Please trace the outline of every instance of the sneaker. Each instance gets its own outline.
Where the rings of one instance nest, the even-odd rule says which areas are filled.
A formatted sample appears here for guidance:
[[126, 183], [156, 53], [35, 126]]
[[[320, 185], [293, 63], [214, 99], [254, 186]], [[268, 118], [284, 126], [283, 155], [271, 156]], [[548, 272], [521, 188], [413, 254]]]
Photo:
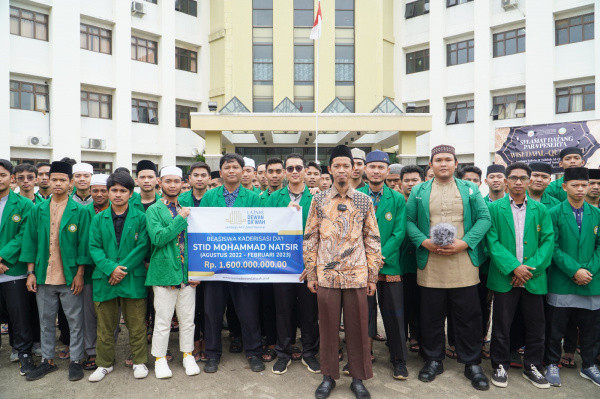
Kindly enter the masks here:
[[188, 356], [184, 355], [183, 361], [183, 365], [185, 369], [186, 375], [191, 376], [200, 374], [200, 369], [194, 358], [191, 354], [186, 355]]
[[527, 380], [531, 382], [536, 388], [546, 389], [550, 388], [550, 383], [546, 379], [537, 369], [534, 365], [530, 365], [529, 368], [525, 368], [523, 373], [523, 377]]
[[76, 381], [80, 380], [84, 377], [84, 373], [82, 364], [78, 361], [71, 361], [69, 365], [69, 381]]
[[142, 379], [147, 377], [148, 375], [148, 369], [145, 364], [134, 364], [133, 367], [134, 378], [138, 379]]
[[287, 372], [287, 368], [291, 363], [291, 359], [286, 359], [279, 357], [275, 363], [272, 368], [272, 372], [275, 374], [279, 375], [283, 374]]
[[551, 386], [560, 387], [561, 385], [561, 381], [559, 371], [560, 370], [556, 364], [549, 364], [546, 368], [545, 375], [546, 379], [550, 384]]
[[24, 354], [20, 356], [20, 374], [21, 376], [25, 376], [35, 369], [36, 368], [33, 360], [31, 356], [32, 355]]
[[55, 371], [59, 368], [54, 364], [50, 364], [45, 358], [40, 365], [26, 375], [26, 381], [33, 381], [38, 380], [42, 378], [47, 374]]
[[405, 363], [400, 361], [396, 361], [393, 366], [393, 378], [400, 380], [406, 380], [408, 377], [408, 372]]
[[41, 344], [38, 342], [34, 342], [33, 345], [32, 350], [34, 355], [38, 357], [42, 357], [42, 355]]
[[523, 363], [522, 358], [518, 351], [514, 351], [510, 353], [510, 367], [513, 368], [519, 368], [517, 369], [523, 368]]
[[251, 356], [248, 360], [249, 366], [250, 364], [250, 369], [254, 372], [260, 372], [265, 370], [265, 366], [263, 361], [257, 356]]
[[590, 367], [585, 369], [581, 369], [580, 374], [580, 376], [584, 378], [592, 381], [595, 385], [600, 386], [600, 371], [596, 365]]
[[507, 387], [508, 383], [508, 377], [507, 372], [504, 367], [503, 365], [499, 365], [498, 368], [494, 369], [494, 371], [492, 377], [492, 384], [498, 387], [503, 388]]
[[102, 380], [106, 375], [113, 371], [113, 366], [106, 368], [98, 366], [94, 372], [89, 376], [88, 381], [93, 382], [98, 382]]
[[18, 362], [19, 360], [19, 356], [17, 351], [13, 349], [12, 350], [10, 356], [10, 362]]
[[170, 378], [172, 377], [172, 373], [168, 365], [168, 363], [165, 357], [161, 357], [163, 358], [158, 358], [155, 362], [155, 375], [157, 379], [161, 379]]
[[320, 364], [318, 360], [317, 360], [315, 356], [309, 356], [301, 358], [302, 364], [307, 367], [308, 371], [312, 373], [316, 373], [316, 374], [320, 373]]

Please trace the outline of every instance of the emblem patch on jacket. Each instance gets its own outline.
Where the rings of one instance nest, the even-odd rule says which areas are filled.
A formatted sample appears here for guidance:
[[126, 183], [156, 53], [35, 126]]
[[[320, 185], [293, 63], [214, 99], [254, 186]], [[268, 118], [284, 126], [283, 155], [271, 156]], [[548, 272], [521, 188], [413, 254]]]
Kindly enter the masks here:
[[73, 224], [72, 224], [68, 226], [68, 231], [73, 233], [77, 231], [77, 225]]
[[391, 212], [387, 212], [385, 215], [385, 219], [389, 221], [391, 221], [393, 216], [392, 217], [392, 213]]
[[139, 240], [138, 239], [139, 233], [136, 232], [134, 238], [135, 241]]
[[595, 226], [594, 229], [594, 234], [597, 235], [598, 231], [598, 226]]
[[537, 232], [540, 232], [541, 230], [541, 225], [538, 224], [537, 227]]
[[20, 222], [21, 220], [21, 216], [18, 214], [14, 214], [12, 217], [12, 221], [16, 223]]

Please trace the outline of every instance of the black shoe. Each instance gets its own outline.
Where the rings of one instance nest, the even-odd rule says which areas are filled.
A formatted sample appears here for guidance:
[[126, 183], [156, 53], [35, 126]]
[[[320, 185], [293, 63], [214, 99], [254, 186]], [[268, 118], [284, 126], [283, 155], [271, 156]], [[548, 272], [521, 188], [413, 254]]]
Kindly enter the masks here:
[[57, 370], [59, 368], [54, 364], [50, 364], [47, 360], [43, 360], [41, 364], [31, 371], [26, 375], [26, 381], [33, 381], [38, 380], [42, 378], [47, 374]]
[[81, 380], [84, 376], [83, 368], [82, 364], [78, 361], [71, 361], [69, 367], [69, 381], [76, 381]]
[[254, 372], [260, 372], [265, 370], [265, 366], [263, 361], [257, 356], [253, 356], [247, 359], [250, 366], [250, 369]]
[[523, 368], [523, 361], [521, 356], [517, 350], [510, 352], [510, 367], [513, 368]]
[[507, 372], [503, 365], [499, 365], [498, 368], [494, 369], [494, 372], [492, 376], [492, 384], [493, 384], [498, 387], [503, 388], [507, 387], [508, 385], [508, 377]]
[[241, 353], [243, 350], [243, 345], [241, 337], [231, 337], [231, 341], [229, 349], [230, 354], [231, 353]]
[[346, 363], [343, 368], [342, 370], [343, 374], [349, 376], [350, 374], [349, 365], [350, 364]]
[[356, 398], [359, 399], [370, 399], [371, 395], [363, 384], [362, 381], [358, 380], [353, 380], [353, 381], [350, 386], [351, 391], [354, 393]]
[[405, 363], [400, 361], [396, 361], [393, 366], [393, 378], [400, 380], [406, 380], [408, 377], [408, 372]]
[[220, 361], [219, 359], [208, 359], [204, 367], [204, 372], [207, 373], [216, 373], [218, 370], [218, 368]]
[[36, 368], [35, 364], [31, 355], [29, 354], [23, 354], [19, 356], [19, 358], [21, 367], [20, 368], [20, 374], [21, 376], [25, 376], [27, 375]]
[[315, 356], [308, 356], [302, 358], [302, 364], [307, 367], [308, 371], [312, 373], [320, 373], [320, 364], [318, 360], [317, 360]]
[[525, 367], [523, 373], [523, 377], [527, 380], [531, 382], [534, 386], [538, 388], [545, 389], [550, 388], [550, 383], [546, 379], [538, 370], [534, 365], [530, 365], [529, 367]]
[[436, 376], [443, 373], [443, 366], [442, 362], [436, 361], [427, 361], [424, 367], [420, 371], [418, 375], [418, 379], [423, 382], [430, 382], [434, 380]]
[[489, 389], [489, 380], [485, 375], [480, 365], [465, 365], [465, 369], [464, 374], [471, 382], [471, 384], [474, 388], [478, 390], [485, 391]]
[[324, 399], [328, 398], [331, 393], [331, 391], [335, 388], [336, 384], [335, 380], [334, 380], [329, 377], [325, 376], [322, 382], [319, 386], [315, 392], [315, 398], [318, 399]]
[[283, 374], [287, 372], [287, 368], [291, 363], [291, 359], [286, 359], [279, 357], [275, 363], [272, 368], [272, 372], [279, 375]]

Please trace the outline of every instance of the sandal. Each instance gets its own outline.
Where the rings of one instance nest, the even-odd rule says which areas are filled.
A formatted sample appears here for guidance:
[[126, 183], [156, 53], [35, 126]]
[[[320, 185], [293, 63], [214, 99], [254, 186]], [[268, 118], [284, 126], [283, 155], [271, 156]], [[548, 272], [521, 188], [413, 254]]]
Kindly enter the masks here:
[[412, 352], [419, 352], [420, 350], [420, 346], [418, 342], [414, 342], [416, 343], [410, 343], [409, 346], [409, 351]]
[[293, 345], [291, 349], [291, 358], [296, 361], [301, 359], [302, 357], [302, 352], [300, 348], [298, 346], [294, 345]]
[[242, 342], [241, 337], [231, 337], [231, 341], [229, 349], [230, 354], [231, 353], [241, 353], [243, 350], [243, 346]]
[[127, 357], [127, 358], [124, 362], [125, 366], [131, 368], [133, 367], [133, 356], [132, 354]]
[[63, 350], [58, 352], [58, 357], [63, 360], [71, 359], [70, 358], [70, 350], [68, 346], [63, 349]]
[[338, 352], [338, 361], [341, 362], [342, 362], [344, 358], [343, 353], [343, 351], [341, 347]]
[[93, 370], [97, 369], [98, 365], [97, 367], [95, 360], [95, 356], [88, 356], [87, 358], [82, 364], [84, 370]]
[[451, 359], [457, 359], [457, 354], [455, 349], [447, 348], [445, 352], [446, 356]]
[[490, 351], [485, 348], [482, 348], [481, 353], [481, 358], [486, 359], [490, 359]]
[[342, 324], [340, 324], [339, 329], [340, 332], [344, 332], [345, 330], [344, 325]]
[[568, 357], [563, 355], [560, 360], [560, 365], [563, 367], [572, 369], [577, 367], [577, 365], [575, 362], [574, 358]]
[[265, 347], [263, 350], [262, 358], [263, 362], [270, 362], [274, 360], [277, 356], [277, 355], [276, 351], [272, 348], [268, 347]]
[[375, 341], [384, 342], [386, 341], [386, 338], [382, 335], [378, 333], [379, 334], [376, 334], [373, 338]]
[[166, 357], [165, 355], [167, 362], [171, 362], [173, 359], [173, 357], [170, 351], [171, 350], [167, 350]]

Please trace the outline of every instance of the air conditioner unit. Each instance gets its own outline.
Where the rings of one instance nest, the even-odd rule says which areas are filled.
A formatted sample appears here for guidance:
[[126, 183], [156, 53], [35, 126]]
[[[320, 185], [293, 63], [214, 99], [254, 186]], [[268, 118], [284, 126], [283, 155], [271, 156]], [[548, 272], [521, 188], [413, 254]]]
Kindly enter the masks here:
[[501, 0], [501, 3], [504, 10], [506, 10], [513, 9], [518, 7], [518, 0]]
[[145, 13], [145, 6], [143, 2], [139, 1], [133, 1], [131, 4], [131, 14], [134, 15], [138, 15], [143, 16]]
[[29, 136], [27, 140], [28, 144], [32, 146], [48, 146], [49, 144], [48, 140], [38, 136]]
[[105, 140], [101, 139], [96, 139], [90, 138], [88, 144], [88, 148], [91, 149], [101, 150], [105, 149]]

